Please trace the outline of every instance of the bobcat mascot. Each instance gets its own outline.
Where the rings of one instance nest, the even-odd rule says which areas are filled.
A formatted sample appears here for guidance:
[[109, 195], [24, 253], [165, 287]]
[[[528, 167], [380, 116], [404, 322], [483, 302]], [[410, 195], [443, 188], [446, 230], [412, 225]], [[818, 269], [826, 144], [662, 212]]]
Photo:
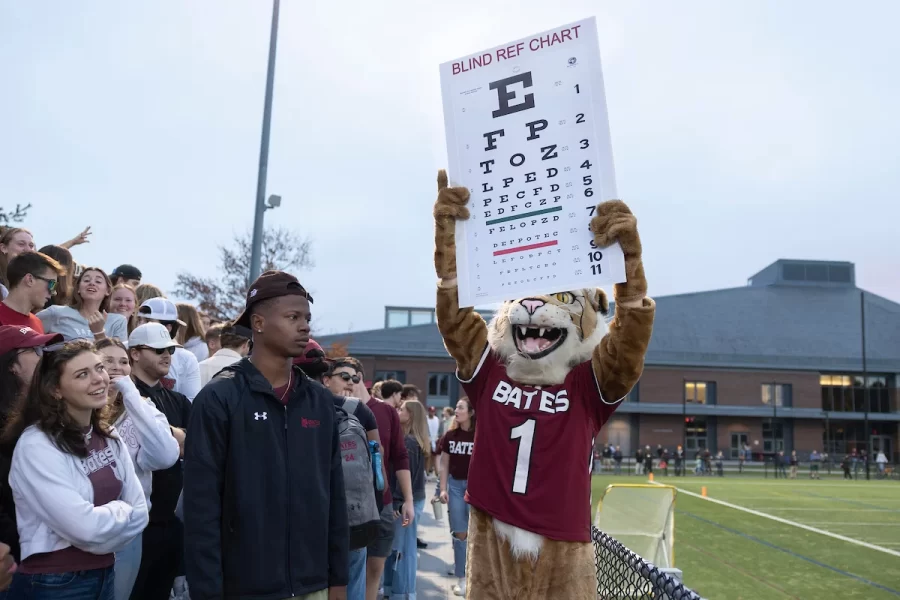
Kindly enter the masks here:
[[478, 415], [466, 497], [471, 507], [468, 535], [467, 597], [473, 600], [584, 600], [597, 598], [597, 585], [590, 531], [590, 474], [594, 437], [641, 375], [654, 320], [655, 302], [648, 297], [635, 218], [622, 200], [600, 203], [591, 223], [595, 244], [602, 249], [618, 241], [624, 251], [627, 282], [615, 285], [615, 317], [608, 329], [604, 317], [610, 306], [601, 289], [582, 289], [506, 301], [489, 325], [472, 309], [458, 307], [455, 237], [456, 220], [469, 219], [467, 188], [448, 188], [447, 174], [440, 170], [435, 207], [435, 267], [439, 278], [436, 305], [437, 323], [447, 350], [457, 363], [457, 374]]

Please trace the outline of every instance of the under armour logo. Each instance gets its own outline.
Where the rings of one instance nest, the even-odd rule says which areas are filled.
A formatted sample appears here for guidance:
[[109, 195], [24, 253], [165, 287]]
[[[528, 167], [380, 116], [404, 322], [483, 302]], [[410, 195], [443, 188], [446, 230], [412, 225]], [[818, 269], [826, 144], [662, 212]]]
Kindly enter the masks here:
[[261, 413], [255, 412], [254, 415], [255, 416], [255, 420], [267, 420], [267, 412], [263, 412]]

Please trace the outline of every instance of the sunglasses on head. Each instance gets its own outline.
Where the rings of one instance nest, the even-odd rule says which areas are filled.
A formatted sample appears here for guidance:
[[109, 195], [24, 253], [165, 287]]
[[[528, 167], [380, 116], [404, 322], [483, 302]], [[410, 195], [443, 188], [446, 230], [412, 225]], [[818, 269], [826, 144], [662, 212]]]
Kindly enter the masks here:
[[176, 347], [161, 348], [157, 349], [158, 348], [153, 348], [146, 346], [141, 346], [140, 349], [143, 350], [149, 350], [153, 352], [158, 355], [161, 355], [167, 352], [170, 356], [174, 354]]
[[360, 377], [357, 375], [352, 375], [346, 372], [342, 372], [334, 375], [341, 377], [345, 381], [351, 381], [355, 384], [360, 382]]

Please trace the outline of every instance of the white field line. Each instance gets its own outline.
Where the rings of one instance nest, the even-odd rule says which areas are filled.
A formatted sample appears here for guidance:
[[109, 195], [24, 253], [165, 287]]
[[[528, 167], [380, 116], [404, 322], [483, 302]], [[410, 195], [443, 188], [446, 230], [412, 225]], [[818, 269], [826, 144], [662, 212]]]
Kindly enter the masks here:
[[[900, 551], [882, 547], [859, 540], [820, 529], [800, 523], [726, 502], [709, 497], [704, 497], [699, 494], [678, 488], [676, 488], [678, 492], [741, 511], [788, 525], [800, 528], [836, 539], [895, 556], [900, 558]], [[655, 482], [650, 482], [659, 485], [663, 485]]]
[[[845, 508], [824, 508], [802, 507], [761, 506], [763, 507], [751, 507], [755, 510], [782, 511], [816, 512], [852, 512], [856, 513], [863, 512], [871, 512], [878, 513], [891, 512], [895, 509], [867, 509]], [[685, 493], [693, 493], [691, 492], [685, 491]]]

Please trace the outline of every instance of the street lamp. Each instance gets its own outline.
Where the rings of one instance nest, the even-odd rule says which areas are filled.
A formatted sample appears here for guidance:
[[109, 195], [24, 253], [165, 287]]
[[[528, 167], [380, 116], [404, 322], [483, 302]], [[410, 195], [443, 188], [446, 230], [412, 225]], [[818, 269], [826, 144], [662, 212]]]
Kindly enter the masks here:
[[258, 180], [254, 214], [254, 225], [251, 250], [250, 270], [248, 284], [256, 280], [260, 273], [261, 251], [263, 232], [263, 218], [266, 210], [280, 205], [280, 196], [271, 196], [267, 205], [265, 201], [265, 196], [270, 128], [273, 87], [274, 81], [279, 9], [279, 0], [273, 0], [273, 7], [264, 108], [262, 135], [259, 161]]

